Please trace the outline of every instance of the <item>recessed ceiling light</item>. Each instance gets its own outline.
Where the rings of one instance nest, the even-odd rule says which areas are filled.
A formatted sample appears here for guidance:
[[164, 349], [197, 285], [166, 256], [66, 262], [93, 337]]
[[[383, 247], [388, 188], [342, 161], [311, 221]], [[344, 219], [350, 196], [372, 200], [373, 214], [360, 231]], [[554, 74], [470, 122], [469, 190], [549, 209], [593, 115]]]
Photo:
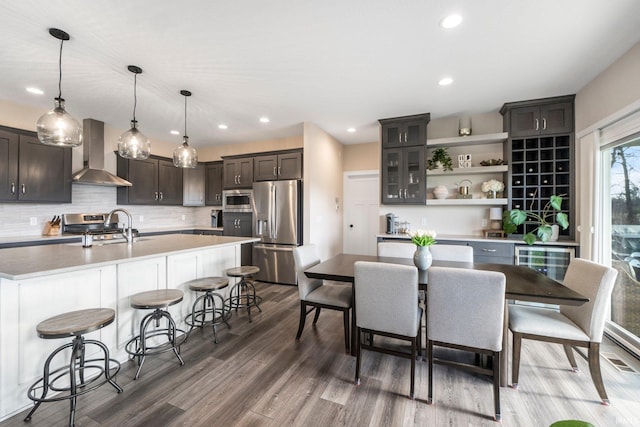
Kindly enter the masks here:
[[454, 28], [458, 26], [462, 22], [462, 18], [461, 16], [456, 14], [453, 14], [446, 17], [440, 21], [440, 26], [446, 29]]
[[220, 124], [219, 123], [218, 128], [224, 130], [228, 128], [229, 127], [225, 124]]
[[33, 87], [27, 87], [26, 90], [30, 93], [38, 95], [43, 95], [44, 93], [43, 91], [37, 88]]
[[270, 121], [271, 120], [267, 117], [262, 117], [258, 120], [262, 123], [269, 123]]
[[446, 77], [439, 80], [438, 84], [441, 86], [445, 86], [450, 85], [453, 81], [453, 79], [449, 77]]
[[347, 132], [352, 133], [356, 132], [356, 129], [352, 127], [351, 127], [347, 129]]
[[170, 133], [174, 135], [180, 135], [180, 132], [175, 130], [171, 130]]

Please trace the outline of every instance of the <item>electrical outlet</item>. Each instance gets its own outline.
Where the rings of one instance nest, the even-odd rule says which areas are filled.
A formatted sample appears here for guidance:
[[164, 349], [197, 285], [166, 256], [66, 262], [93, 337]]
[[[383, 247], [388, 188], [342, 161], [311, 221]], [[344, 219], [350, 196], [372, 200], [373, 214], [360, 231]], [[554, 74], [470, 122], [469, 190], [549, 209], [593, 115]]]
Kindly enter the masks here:
[[488, 220], [485, 218], [483, 218], [481, 223], [482, 225], [480, 226], [484, 227], [487, 227], [488, 225]]
[[145, 216], [141, 215], [139, 217], [139, 222], [144, 222], [144, 217]]
[[421, 218], [421, 226], [425, 227], [426, 225], [427, 227], [427, 218], [423, 218], [425, 217]]
[[30, 225], [33, 226], [37, 225], [37, 217], [30, 217]]
[[181, 218], [182, 221], [185, 221], [186, 219], [186, 215], [182, 215]]

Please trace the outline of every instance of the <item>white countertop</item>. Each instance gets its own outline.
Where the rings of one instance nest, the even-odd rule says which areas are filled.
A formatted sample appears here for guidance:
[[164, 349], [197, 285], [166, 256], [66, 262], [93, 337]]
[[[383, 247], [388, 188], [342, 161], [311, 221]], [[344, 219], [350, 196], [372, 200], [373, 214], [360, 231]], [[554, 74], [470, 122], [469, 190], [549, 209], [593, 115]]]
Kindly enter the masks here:
[[[79, 239], [80, 235], [70, 234], [58, 234], [60, 235], [46, 236], [39, 235], [27, 236], [20, 236], [0, 237], [0, 244], [25, 243], [32, 242], [41, 243], [54, 242], [61, 240]], [[138, 229], [141, 235], [157, 233], [178, 233], [189, 230], [219, 231], [223, 231], [223, 227], [199, 226], [192, 226], [188, 227], [177, 227], [155, 228]]]
[[[466, 241], [499, 243], [505, 243], [527, 245], [521, 238], [515, 238], [511, 237], [505, 238], [485, 238], [481, 236], [473, 235], [443, 235], [438, 234], [435, 240]], [[558, 240], [560, 241], [542, 243], [538, 240], [534, 245], [579, 246], [579, 242], [566, 240]], [[389, 234], [383, 233], [376, 236], [377, 238], [396, 239], [404, 239], [409, 240], [410, 236], [406, 234]]]
[[259, 241], [259, 239], [250, 237], [238, 237], [180, 234], [144, 236], [138, 238], [130, 245], [125, 242], [102, 244], [95, 244], [89, 248], [83, 248], [80, 243], [65, 243], [0, 249], [0, 278], [15, 280], [31, 278], [51, 274], [61, 273], [116, 264], [160, 256], [193, 251], [209, 247], [231, 246], [244, 243]]

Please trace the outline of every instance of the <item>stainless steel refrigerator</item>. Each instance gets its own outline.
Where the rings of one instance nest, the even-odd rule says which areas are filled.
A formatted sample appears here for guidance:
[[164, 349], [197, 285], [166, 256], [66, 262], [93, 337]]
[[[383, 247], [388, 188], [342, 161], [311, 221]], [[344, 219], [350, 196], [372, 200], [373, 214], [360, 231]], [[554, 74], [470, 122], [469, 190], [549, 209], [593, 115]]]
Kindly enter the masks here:
[[253, 187], [253, 236], [262, 240], [253, 244], [253, 264], [260, 268], [260, 272], [253, 277], [257, 280], [276, 283], [296, 285], [297, 281], [293, 253], [294, 248], [302, 244], [302, 191], [301, 180], [284, 180], [276, 181], [254, 182]]

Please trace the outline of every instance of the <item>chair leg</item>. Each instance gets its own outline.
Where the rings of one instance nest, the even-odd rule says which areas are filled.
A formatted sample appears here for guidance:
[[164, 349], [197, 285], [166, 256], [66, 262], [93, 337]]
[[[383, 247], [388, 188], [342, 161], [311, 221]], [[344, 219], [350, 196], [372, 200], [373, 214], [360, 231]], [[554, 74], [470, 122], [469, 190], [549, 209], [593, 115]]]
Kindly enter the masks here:
[[522, 338], [521, 334], [514, 332], [513, 334], [512, 365], [512, 382], [511, 387], [515, 389], [518, 387], [519, 368], [520, 362], [521, 344]]
[[608, 406], [610, 402], [609, 401], [602, 378], [601, 373], [600, 364], [599, 343], [591, 342], [588, 349], [588, 357], [589, 367], [592, 379], [595, 386], [602, 401], [602, 404]]
[[427, 403], [432, 405], [433, 401], [433, 394], [433, 342], [427, 339], [427, 343], [426, 348], [427, 348], [428, 368], [428, 394]]
[[356, 343], [357, 341], [356, 348], [356, 364], [355, 383], [357, 386], [360, 385], [360, 374], [361, 352], [361, 329], [362, 328], [358, 327], [356, 333], [357, 338]]
[[321, 309], [320, 307], [316, 307], [316, 310], [313, 322], [313, 324], [314, 326], [317, 322], [318, 321]]
[[417, 348], [417, 338], [411, 338], [411, 367], [410, 390], [410, 399], [413, 400], [415, 399], [414, 391], [415, 385], [415, 367]]
[[350, 351], [350, 343], [349, 322], [349, 309], [344, 309], [343, 312], [344, 333], [345, 345], [345, 349], [348, 354]]
[[572, 368], [573, 373], [574, 372], [578, 372], [579, 371], [573, 352], [573, 347], [567, 344], [564, 344], [563, 347], [568, 360]]
[[495, 420], [500, 422], [501, 418], [500, 397], [500, 360], [501, 356], [500, 352], [494, 352], [492, 360], [493, 370], [493, 388], [494, 400]]
[[299, 340], [300, 338], [305, 325], [306, 315], [306, 304], [305, 302], [301, 300], [300, 303], [300, 313], [299, 326], [296, 337], [296, 340]]

